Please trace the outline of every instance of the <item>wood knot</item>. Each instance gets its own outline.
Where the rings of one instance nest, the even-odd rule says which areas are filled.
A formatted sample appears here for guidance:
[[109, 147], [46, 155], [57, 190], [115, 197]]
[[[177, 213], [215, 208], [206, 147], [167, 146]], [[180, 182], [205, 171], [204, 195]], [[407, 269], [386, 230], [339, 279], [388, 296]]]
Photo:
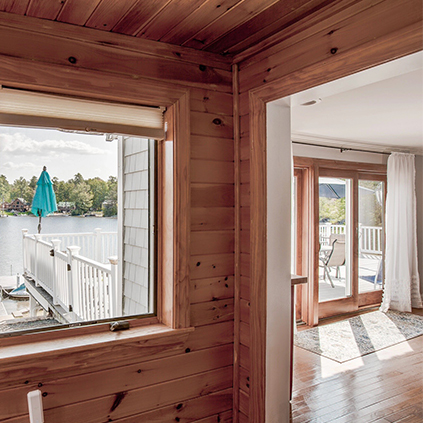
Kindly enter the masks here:
[[213, 124], [218, 125], [222, 125], [222, 120], [218, 118], [216, 118], [212, 120]]
[[127, 394], [127, 392], [120, 392], [116, 394], [114, 402], [110, 410], [110, 412], [113, 412], [121, 403], [123, 399], [124, 399]]
[[331, 54], [336, 54], [338, 50], [339, 49], [335, 47], [330, 50]]
[[206, 71], [207, 67], [204, 65], [199, 65], [200, 72], [201, 71], [203, 72]]
[[68, 58], [68, 60], [71, 64], [75, 64], [77, 63], [77, 59], [75, 57], [71, 56]]

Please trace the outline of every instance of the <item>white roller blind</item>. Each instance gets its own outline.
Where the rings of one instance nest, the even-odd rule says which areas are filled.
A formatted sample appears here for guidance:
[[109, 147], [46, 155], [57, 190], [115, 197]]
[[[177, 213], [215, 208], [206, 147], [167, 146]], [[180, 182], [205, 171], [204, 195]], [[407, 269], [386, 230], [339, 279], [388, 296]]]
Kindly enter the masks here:
[[127, 105], [77, 99], [6, 88], [0, 88], [0, 124], [20, 126], [51, 127], [63, 129], [90, 132], [115, 133], [141, 136], [143, 137], [160, 139], [164, 136], [163, 117], [163, 108]]

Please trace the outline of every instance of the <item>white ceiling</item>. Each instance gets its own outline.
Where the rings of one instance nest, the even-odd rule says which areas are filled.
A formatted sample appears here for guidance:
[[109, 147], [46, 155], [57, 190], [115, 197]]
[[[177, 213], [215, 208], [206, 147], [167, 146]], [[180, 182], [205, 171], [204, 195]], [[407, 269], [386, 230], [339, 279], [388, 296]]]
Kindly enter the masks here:
[[[418, 154], [423, 154], [423, 51], [317, 87], [291, 96], [291, 126], [293, 140], [335, 146], [366, 148], [377, 151], [408, 151]], [[310, 106], [302, 106], [301, 104], [312, 100], [318, 100], [317, 104]]]

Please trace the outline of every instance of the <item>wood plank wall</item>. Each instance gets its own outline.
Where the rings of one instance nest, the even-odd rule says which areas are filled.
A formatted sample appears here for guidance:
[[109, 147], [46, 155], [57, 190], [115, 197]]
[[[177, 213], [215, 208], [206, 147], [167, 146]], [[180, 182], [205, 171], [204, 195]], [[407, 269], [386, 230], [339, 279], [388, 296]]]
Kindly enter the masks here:
[[[33, 18], [0, 15], [0, 38], [9, 41], [0, 43], [0, 84], [53, 92], [75, 93], [89, 97], [118, 99], [132, 95], [131, 101], [154, 104], [154, 93], [149, 92], [148, 84], [157, 83], [161, 94], [190, 87], [191, 127], [191, 229], [190, 261], [190, 320], [195, 329], [186, 340], [166, 344], [166, 340], [121, 344], [115, 348], [92, 352], [56, 353], [48, 356], [32, 357], [0, 367], [0, 422], [23, 423], [28, 421], [26, 393], [34, 389], [42, 389], [46, 421], [65, 423], [115, 422], [231, 422], [232, 418], [234, 272], [234, 163], [231, 64], [210, 54], [191, 52], [180, 48], [109, 34], [98, 34], [93, 30], [53, 23], [45, 24]], [[68, 57], [76, 57], [76, 66], [70, 63]]]
[[[252, 334], [249, 321], [253, 318], [265, 318], [265, 310], [262, 316], [250, 316], [250, 303], [256, 299], [250, 297], [251, 280], [250, 275], [251, 258], [250, 253], [250, 154], [251, 150], [250, 137], [250, 94], [259, 92], [262, 99], [277, 100], [277, 91], [291, 94], [368, 67], [422, 49], [421, 33], [422, 19], [421, 0], [371, 0], [353, 1], [343, 0], [326, 6], [316, 14], [312, 14], [265, 41], [237, 56], [234, 61], [238, 64], [240, 143], [240, 152], [238, 166], [240, 173], [240, 206], [237, 210], [240, 218], [240, 254], [236, 258], [240, 268], [239, 289], [240, 314], [239, 335], [239, 344], [235, 345], [235, 351], [239, 351], [238, 371], [239, 391], [238, 413], [240, 422], [262, 423], [259, 411], [251, 409], [250, 394], [250, 386], [261, 383], [256, 379], [251, 379], [250, 370], [252, 360], [257, 360], [251, 354], [250, 347], [252, 342], [258, 343], [264, 341], [265, 334]], [[308, 73], [307, 69], [313, 67], [318, 70], [313, 74]], [[337, 65], [330, 69], [333, 58], [338, 61]], [[370, 57], [370, 51], [374, 51], [374, 63]], [[301, 87], [296, 91], [290, 91], [294, 87]], [[404, 51], [406, 43], [408, 51]]]

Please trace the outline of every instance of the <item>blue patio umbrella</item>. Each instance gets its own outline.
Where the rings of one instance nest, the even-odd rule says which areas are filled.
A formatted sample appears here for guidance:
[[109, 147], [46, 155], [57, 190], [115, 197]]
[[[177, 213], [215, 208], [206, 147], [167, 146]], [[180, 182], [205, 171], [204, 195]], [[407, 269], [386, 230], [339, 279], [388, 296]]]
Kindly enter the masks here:
[[39, 216], [38, 233], [42, 232], [41, 231], [41, 218], [46, 216], [51, 213], [57, 210], [56, 197], [54, 192], [52, 183], [49, 175], [46, 170], [46, 166], [44, 166], [41, 174], [38, 180], [37, 185], [36, 191], [32, 202], [31, 211], [34, 215]]

